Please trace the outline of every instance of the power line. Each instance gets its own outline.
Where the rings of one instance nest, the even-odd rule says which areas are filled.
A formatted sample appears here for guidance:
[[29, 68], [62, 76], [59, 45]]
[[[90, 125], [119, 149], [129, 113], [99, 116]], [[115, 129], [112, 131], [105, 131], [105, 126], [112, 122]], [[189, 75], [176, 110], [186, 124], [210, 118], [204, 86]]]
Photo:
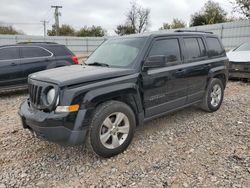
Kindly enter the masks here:
[[34, 28], [31, 30], [38, 31], [38, 27], [39, 29], [40, 27], [39, 32], [40, 33], [43, 26], [43, 35], [45, 31], [45, 35], [46, 34], [47, 22], [48, 24], [47, 20], [45, 24], [46, 24], [44, 28], [44, 24], [42, 20], [42, 24], [41, 22], [36, 23], [38, 22], [30, 23], [32, 22], [27, 23], [29, 22], [6, 22], [8, 23], [4, 22], [0, 22], [0, 26], [5, 27], [13, 27], [17, 28], [16, 27], [20, 29], [21, 26], [22, 29], [25, 28], [27, 29], [27, 27], [30, 28]]
[[51, 16], [52, 10], [53, 9], [48, 9], [42, 18], [42, 20], [49, 20], [47, 19]]
[[35, 23], [21, 22], [3, 22], [5, 23], [0, 23], [0, 25], [41, 25], [41, 23], [33, 22]]
[[[49, 9], [49, 11], [47, 11], [46, 17], [45, 15], [42, 19], [41, 17], [41, 20], [46, 20], [48, 22], [47, 27], [47, 29], [50, 25], [54, 25], [52, 23], [52, 19], [54, 18], [53, 14], [54, 16], [53, 11], [52, 9]], [[49, 24], [50, 23], [52, 24]]]
[[[45, 38], [47, 34], [47, 27], [49, 23], [52, 19], [51, 14], [50, 14], [52, 9], [48, 9], [50, 10], [46, 11], [43, 17], [40, 22], [0, 22], [0, 26], [4, 26], [21, 25], [34, 25], [32, 26], [38, 25], [36, 26], [42, 25], [43, 27], [43, 33]], [[55, 9], [55, 10], [54, 14], [56, 30], [56, 35], [59, 35], [59, 16], [61, 16], [61, 13], [59, 11], [60, 8], [62, 8], [62, 6], [59, 6], [55, 5], [57, 6], [52, 6], [50, 7]]]

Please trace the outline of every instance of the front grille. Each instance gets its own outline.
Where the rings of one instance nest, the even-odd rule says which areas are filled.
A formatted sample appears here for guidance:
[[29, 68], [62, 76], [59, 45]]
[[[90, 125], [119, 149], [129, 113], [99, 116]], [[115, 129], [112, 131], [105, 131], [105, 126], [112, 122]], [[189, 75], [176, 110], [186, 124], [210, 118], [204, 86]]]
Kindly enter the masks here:
[[47, 92], [52, 88], [54, 88], [56, 91], [56, 96], [58, 96], [58, 89], [57, 85], [41, 81], [36, 80], [31, 78], [28, 79], [29, 98], [30, 103], [32, 107], [37, 109], [47, 111], [51, 111], [55, 108], [56, 104], [56, 102], [50, 105], [48, 104], [47, 103], [45, 99]]
[[35, 85], [33, 84], [29, 84], [29, 90], [30, 100], [32, 103], [34, 105], [38, 107], [40, 104], [41, 106], [41, 98], [42, 86]]
[[238, 64], [235, 63], [231, 64], [231, 65], [230, 69], [240, 71], [245, 71], [249, 72], [250, 70], [250, 63], [236, 63]]

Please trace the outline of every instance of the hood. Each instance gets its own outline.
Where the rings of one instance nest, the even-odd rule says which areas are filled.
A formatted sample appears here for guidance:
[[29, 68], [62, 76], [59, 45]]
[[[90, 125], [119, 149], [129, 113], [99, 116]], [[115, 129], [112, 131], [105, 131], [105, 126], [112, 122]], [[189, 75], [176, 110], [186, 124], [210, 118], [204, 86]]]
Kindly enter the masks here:
[[66, 66], [58, 68], [52, 69], [47, 70], [35, 73], [30, 75], [29, 78], [36, 80], [53, 83], [58, 85], [61, 86], [65, 86], [87, 82], [96, 81], [104, 79], [116, 78], [117, 77], [128, 75], [133, 73], [134, 71], [133, 69], [121, 68], [111, 68], [107, 67], [91, 66], [76, 65], [72, 65], [70, 66]]
[[232, 52], [228, 52], [227, 55], [229, 59], [229, 61], [236, 62], [250, 62], [250, 51], [230, 51]]

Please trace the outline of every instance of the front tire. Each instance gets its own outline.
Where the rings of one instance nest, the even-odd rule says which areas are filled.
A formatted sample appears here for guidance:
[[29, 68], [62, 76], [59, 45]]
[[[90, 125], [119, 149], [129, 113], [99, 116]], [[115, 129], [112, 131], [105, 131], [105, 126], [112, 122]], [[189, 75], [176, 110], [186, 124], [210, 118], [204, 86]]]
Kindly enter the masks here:
[[212, 78], [209, 83], [204, 96], [203, 99], [201, 106], [202, 109], [208, 112], [212, 112], [217, 111], [220, 107], [223, 100], [224, 94], [224, 88], [223, 84], [221, 80], [217, 78]]
[[107, 158], [114, 156], [124, 151], [128, 147], [132, 140], [134, 133], [136, 124], [135, 117], [133, 110], [126, 104], [118, 101], [110, 101], [102, 104], [98, 106], [93, 116], [90, 128], [89, 137], [89, 143], [93, 151], [100, 156]]

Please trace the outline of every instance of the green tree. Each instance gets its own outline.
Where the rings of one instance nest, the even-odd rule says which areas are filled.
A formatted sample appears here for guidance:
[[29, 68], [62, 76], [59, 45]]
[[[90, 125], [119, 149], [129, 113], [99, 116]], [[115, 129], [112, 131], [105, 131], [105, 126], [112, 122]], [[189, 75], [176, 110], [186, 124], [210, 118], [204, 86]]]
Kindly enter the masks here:
[[144, 32], [148, 29], [150, 21], [149, 23], [149, 21], [150, 9], [141, 7], [134, 1], [132, 2], [131, 3], [131, 7], [129, 11], [126, 15], [126, 22], [123, 24], [118, 25], [115, 31], [118, 35], [122, 35], [136, 33], [140, 33]]
[[160, 30], [171, 29], [184, 28], [186, 27], [186, 23], [183, 21], [179, 19], [175, 18], [174, 18], [172, 22], [173, 23], [168, 24], [170, 23], [163, 23], [163, 25], [160, 29]]
[[206, 18], [206, 16], [200, 12], [197, 12], [192, 15], [191, 16], [190, 26], [195, 26], [204, 25], [208, 24]]
[[[69, 25], [63, 24], [59, 29], [59, 36], [75, 36], [76, 32], [74, 28]], [[48, 36], [56, 36], [56, 28], [54, 24], [52, 27], [52, 30], [48, 30], [47, 32]]]
[[164, 30], [171, 29], [171, 25], [168, 23], [163, 23], [163, 26], [158, 30]]
[[106, 31], [100, 26], [96, 26], [88, 27], [86, 26], [82, 28], [76, 33], [77, 36], [82, 37], [104, 37], [102, 36], [106, 35]]
[[0, 34], [7, 34], [12, 35], [21, 34], [25, 34], [21, 31], [18, 31], [14, 28], [11, 26], [0, 26]]
[[233, 6], [234, 6], [233, 8], [233, 12], [237, 12], [243, 15], [248, 19], [250, 19], [250, 1], [248, 0], [235, 0], [235, 2], [232, 2]]
[[197, 12], [191, 16], [190, 26], [194, 26], [203, 25], [220, 23], [227, 22], [228, 20], [226, 11], [221, 8], [219, 4], [220, 3], [216, 3], [210, 0], [208, 1], [207, 1], [201, 11]]
[[175, 20], [174, 18], [171, 24], [171, 28], [173, 29], [182, 28], [186, 27], [186, 23], [183, 21], [175, 18]]
[[135, 33], [135, 31], [133, 27], [129, 25], [118, 25], [115, 31], [118, 35], [123, 36], [121, 35], [131, 34]]

